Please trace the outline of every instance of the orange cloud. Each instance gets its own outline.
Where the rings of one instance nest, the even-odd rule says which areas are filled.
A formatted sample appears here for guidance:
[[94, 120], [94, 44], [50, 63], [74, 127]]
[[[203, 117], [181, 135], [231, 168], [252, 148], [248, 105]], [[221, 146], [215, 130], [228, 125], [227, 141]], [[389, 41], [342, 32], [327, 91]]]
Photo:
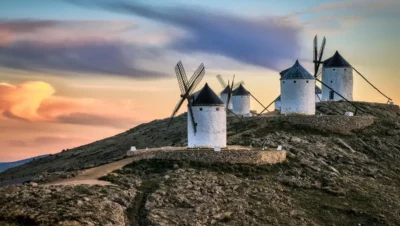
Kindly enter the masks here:
[[43, 82], [36, 81], [22, 83], [16, 86], [4, 83], [0, 83], [0, 112], [2, 112], [4, 116], [11, 118], [17, 118], [29, 121], [33, 121], [46, 120], [36, 112], [39, 107], [41, 103], [44, 99], [49, 97], [54, 94], [55, 90], [51, 85]]
[[128, 109], [119, 106], [118, 101], [113, 103], [95, 99], [83, 98], [72, 98], [57, 96], [53, 96], [55, 90], [50, 84], [39, 81], [33, 82], [26, 82], [15, 86], [4, 83], [0, 83], [0, 114], [7, 118], [33, 122], [48, 122], [97, 126], [95, 125], [121, 128], [125, 128], [129, 125], [136, 124], [138, 121], [133, 120]]

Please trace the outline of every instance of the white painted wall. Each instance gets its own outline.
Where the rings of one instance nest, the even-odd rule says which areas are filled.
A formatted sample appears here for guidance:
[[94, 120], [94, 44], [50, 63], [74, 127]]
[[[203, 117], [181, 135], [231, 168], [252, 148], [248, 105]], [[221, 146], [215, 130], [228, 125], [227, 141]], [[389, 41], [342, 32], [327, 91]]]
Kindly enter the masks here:
[[311, 115], [315, 114], [315, 79], [289, 79], [287, 80], [281, 80], [281, 114], [289, 114], [293, 113]]
[[280, 100], [276, 100], [274, 104], [275, 108], [275, 110], [279, 110], [280, 112], [281, 108], [281, 101]]
[[[195, 135], [192, 126], [192, 122], [190, 118], [190, 112], [188, 111], [188, 148], [203, 147], [211, 148], [218, 147], [225, 148], [227, 143], [226, 124], [226, 110], [224, 105], [219, 106], [194, 106], [192, 107], [195, 120], [197, 124], [197, 132]], [[219, 109], [217, 112], [217, 108]]]
[[[349, 100], [353, 100], [353, 71], [351, 67], [341, 67], [339, 68], [324, 68], [322, 75], [322, 82], [324, 83]], [[330, 90], [326, 86], [322, 86], [322, 99], [330, 100]], [[335, 93], [333, 101], [343, 100], [340, 96]]]
[[[227, 93], [221, 93], [220, 96], [221, 99], [224, 104], [227, 105], [228, 95]], [[232, 99], [232, 97], [228, 106], [228, 107], [231, 111], [233, 108]]]
[[244, 95], [242, 96], [232, 96], [233, 110], [234, 113], [238, 115], [250, 115], [250, 95]]

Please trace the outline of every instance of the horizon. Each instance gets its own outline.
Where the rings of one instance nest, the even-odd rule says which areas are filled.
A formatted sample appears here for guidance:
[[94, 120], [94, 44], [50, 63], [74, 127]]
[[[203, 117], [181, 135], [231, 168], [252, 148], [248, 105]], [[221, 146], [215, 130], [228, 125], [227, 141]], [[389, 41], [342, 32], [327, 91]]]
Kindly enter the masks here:
[[[179, 98], [180, 93], [174, 70], [176, 63], [181, 59], [189, 78], [201, 62], [205, 64], [206, 74], [198, 89], [206, 83], [218, 94], [222, 89], [215, 76], [220, 73], [226, 81], [236, 74], [235, 81], [243, 80], [247, 89], [266, 106], [280, 94], [279, 72], [293, 65], [297, 59], [313, 75], [312, 54], [313, 37], [317, 34], [320, 42], [325, 35], [327, 42], [323, 59], [329, 58], [338, 50], [344, 58], [394, 101], [397, 106], [400, 102], [400, 93], [397, 89], [400, 79], [396, 74], [397, 41], [400, 37], [399, 20], [400, 1], [392, 0], [313, 1], [308, 0], [300, 5], [287, 0], [263, 2], [256, 0], [231, 4], [230, 0], [222, 0], [217, 3], [207, 0], [189, 4], [179, 0], [130, 1], [126, 0], [107, 1], [43, 0], [40, 4], [29, 1], [15, 1], [8, 0], [0, 2], [0, 148], [0, 162], [11, 162], [46, 154], [52, 154], [83, 145], [121, 133], [140, 124], [157, 119], [169, 117]], [[383, 97], [354, 72], [354, 101], [361, 101], [386, 103], [387, 99]], [[263, 108], [253, 100], [250, 108], [259, 111]], [[178, 114], [187, 111], [183, 106]]]

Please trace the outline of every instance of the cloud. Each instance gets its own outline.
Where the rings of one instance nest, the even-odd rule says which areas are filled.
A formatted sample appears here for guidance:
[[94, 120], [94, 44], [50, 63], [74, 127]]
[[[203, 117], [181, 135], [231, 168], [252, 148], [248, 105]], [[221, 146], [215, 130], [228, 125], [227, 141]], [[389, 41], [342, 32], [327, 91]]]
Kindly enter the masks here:
[[55, 22], [47, 21], [0, 21], [0, 46], [4, 46], [10, 44], [14, 41], [15, 41], [18, 35], [22, 34], [26, 34], [33, 33], [41, 29], [46, 27], [53, 26]]
[[6, 117], [14, 119], [18, 119], [30, 121], [39, 120], [44, 118], [38, 115], [36, 110], [39, 108], [42, 100], [49, 97], [54, 94], [55, 90], [52, 86], [46, 83], [38, 81], [33, 81], [31, 82], [26, 82], [15, 86], [3, 83], [0, 83], [0, 112]]
[[3, 141], [4, 144], [11, 147], [23, 148], [34, 147], [41, 147], [44, 145], [52, 147], [54, 146], [59, 147], [57, 146], [63, 145], [66, 147], [71, 147], [70, 145], [72, 144], [77, 145], [85, 143], [88, 143], [90, 140], [83, 138], [71, 136], [37, 136], [39, 137], [29, 138], [31, 139], [21, 140], [11, 139]]
[[82, 98], [76, 99], [71, 98], [54, 96], [55, 90], [50, 84], [39, 81], [33, 82], [26, 82], [15, 86], [4, 83], [0, 83], [0, 112], [5, 118], [29, 122], [46, 122], [68, 124], [88, 125], [93, 126], [104, 126], [118, 128], [129, 128], [133, 125], [139, 123], [130, 117], [131, 113], [126, 109], [119, 107], [119, 103], [109, 103], [94, 99], [86, 99]]
[[195, 8], [179, 7], [175, 8], [152, 6], [146, 6], [135, 2], [115, 1], [68, 1], [88, 7], [99, 7], [106, 10], [131, 15], [135, 15], [162, 23], [172, 25], [184, 30], [188, 35], [179, 38], [169, 46], [170, 48], [187, 54], [195, 52], [200, 52], [228, 57], [238, 61], [253, 65], [274, 69], [280, 69], [279, 65], [282, 60], [294, 60], [300, 51], [299, 36], [301, 28], [295, 24], [288, 23], [278, 17], [273, 18], [257, 19], [246, 18], [220, 12]]
[[52, 70], [55, 71], [62, 71], [72, 73], [76, 72], [81, 73], [98, 73], [110, 75], [119, 75], [145, 79], [161, 77], [167, 76], [159, 72], [146, 70], [135, 67], [133, 59], [143, 53], [144, 58], [146, 54], [157, 54], [149, 52], [144, 53], [143, 50], [135, 49], [135, 47], [128, 44], [108, 41], [98, 41], [94, 40], [90, 42], [76, 43], [65, 43], [57, 45], [47, 45], [39, 42], [29, 41], [18, 42], [11, 46], [4, 48], [0, 48], [0, 66], [17, 69], [44, 71]]
[[345, 10], [352, 9], [350, 10], [367, 9], [374, 9], [379, 8], [393, 4], [398, 3], [398, 1], [396, 0], [349, 0], [351, 1], [346, 1], [332, 2], [324, 3], [306, 10], [305, 12], [318, 12], [330, 10]]
[[30, 145], [35, 146], [46, 144], [47, 145], [54, 145], [65, 144], [76, 143], [80, 144], [84, 143], [89, 141], [88, 140], [83, 138], [75, 137], [70, 137], [50, 136], [39, 136], [28, 142], [26, 142]]
[[148, 79], [168, 76], [166, 74], [157, 71], [147, 70], [139, 67], [137, 61], [144, 59], [154, 59], [161, 55], [161, 52], [154, 48], [139, 45], [131, 42], [127, 42], [123, 32], [134, 27], [133, 23], [113, 21], [32, 21], [24, 20], [22, 21], [5, 21], [0, 23], [0, 66], [15, 69], [30, 70], [50, 72], [67, 72], [63, 74], [80, 73], [95, 74], [118, 75], [142, 79]]
[[94, 125], [107, 126], [119, 128], [128, 128], [138, 123], [129, 118], [115, 118], [98, 115], [76, 112], [78, 113], [74, 113], [66, 115], [61, 115], [56, 118], [58, 122], [63, 123], [71, 124], [86, 125]]
[[288, 16], [288, 18], [299, 17], [303, 15], [313, 16], [312, 20], [307, 20], [302, 23], [305, 26], [310, 26], [315, 27], [337, 29], [338, 30], [349, 29], [358, 23], [364, 21], [365, 19], [375, 17], [380, 18], [393, 16], [398, 18], [398, 11], [400, 8], [400, 2], [396, 0], [352, 0], [348, 1], [340, 1], [323, 3], [300, 12], [296, 12]]
[[28, 146], [28, 143], [24, 141], [18, 140], [9, 140], [5, 142], [7, 145], [15, 147], [24, 147]]

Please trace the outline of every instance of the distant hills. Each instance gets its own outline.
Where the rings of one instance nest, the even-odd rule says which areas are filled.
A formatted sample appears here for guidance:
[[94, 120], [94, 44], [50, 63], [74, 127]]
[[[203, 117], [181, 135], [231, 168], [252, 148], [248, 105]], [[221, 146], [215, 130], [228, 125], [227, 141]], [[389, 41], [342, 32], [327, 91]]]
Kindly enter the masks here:
[[42, 156], [38, 156], [30, 158], [17, 161], [13, 162], [0, 162], [0, 172], [2, 172], [10, 168], [22, 165], [29, 162], [34, 161], [32, 160], [43, 158], [49, 156], [47, 155], [40, 155]]

